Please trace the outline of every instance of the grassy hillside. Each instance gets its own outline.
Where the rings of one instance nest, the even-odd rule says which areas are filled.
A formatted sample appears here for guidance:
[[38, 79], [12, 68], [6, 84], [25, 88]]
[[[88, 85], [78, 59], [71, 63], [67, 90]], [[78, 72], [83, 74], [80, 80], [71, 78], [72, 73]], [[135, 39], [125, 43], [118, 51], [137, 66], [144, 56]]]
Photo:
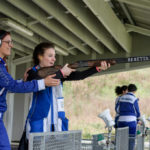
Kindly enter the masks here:
[[115, 87], [119, 85], [127, 85], [131, 83], [133, 83], [137, 85], [138, 89], [136, 96], [140, 99], [139, 103], [141, 112], [141, 114], [146, 114], [146, 116], [150, 116], [150, 69], [143, 69], [141, 70], [126, 72], [116, 73], [114, 74], [104, 75], [93, 77], [88, 78], [82, 81], [65, 82], [64, 87], [65, 106], [66, 114], [70, 121], [69, 123], [71, 131], [72, 130], [81, 129], [83, 132], [83, 138], [88, 138], [93, 134], [105, 132], [105, 126], [103, 122], [100, 118], [97, 117], [97, 115], [107, 108], [109, 108], [112, 116], [115, 117], [114, 104], [116, 96], [114, 92]]

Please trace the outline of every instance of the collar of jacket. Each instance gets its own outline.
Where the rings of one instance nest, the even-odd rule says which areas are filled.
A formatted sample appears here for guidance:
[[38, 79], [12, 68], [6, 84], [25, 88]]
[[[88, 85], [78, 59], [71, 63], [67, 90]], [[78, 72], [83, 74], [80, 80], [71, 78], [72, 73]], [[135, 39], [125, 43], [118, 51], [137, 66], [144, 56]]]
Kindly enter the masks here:
[[4, 64], [6, 67], [6, 64], [4, 60], [0, 57], [0, 62]]

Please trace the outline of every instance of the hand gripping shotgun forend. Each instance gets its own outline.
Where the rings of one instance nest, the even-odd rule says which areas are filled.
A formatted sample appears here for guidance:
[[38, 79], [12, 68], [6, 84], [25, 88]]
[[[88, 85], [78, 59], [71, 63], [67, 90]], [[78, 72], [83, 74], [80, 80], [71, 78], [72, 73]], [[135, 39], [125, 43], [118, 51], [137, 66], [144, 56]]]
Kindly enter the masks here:
[[[150, 61], [150, 56], [138, 56], [136, 57], [131, 57], [123, 58], [119, 58], [103, 59], [88, 60], [84, 60], [78, 61], [74, 63], [68, 65], [68, 67], [73, 68], [71, 69], [75, 69], [85, 67], [89, 67], [100, 66], [100, 62], [102, 61], [106, 61], [106, 62], [111, 64], [109, 65], [113, 65], [121, 63], [128, 63], [139, 62]], [[58, 70], [62, 68], [62, 66], [58, 65], [57, 66], [47, 67], [43, 67], [38, 70], [38, 76], [42, 78], [44, 78], [49, 75], [55, 74]]]

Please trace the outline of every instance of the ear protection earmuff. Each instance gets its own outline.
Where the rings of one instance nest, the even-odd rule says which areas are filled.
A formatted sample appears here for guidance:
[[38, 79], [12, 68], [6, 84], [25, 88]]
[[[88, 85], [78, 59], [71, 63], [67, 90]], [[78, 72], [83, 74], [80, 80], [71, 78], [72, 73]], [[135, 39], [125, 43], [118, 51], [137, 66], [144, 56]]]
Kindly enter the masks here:
[[4, 30], [0, 30], [0, 47], [2, 44], [2, 40], [6, 35], [7, 33], [8, 35], [8, 32]]

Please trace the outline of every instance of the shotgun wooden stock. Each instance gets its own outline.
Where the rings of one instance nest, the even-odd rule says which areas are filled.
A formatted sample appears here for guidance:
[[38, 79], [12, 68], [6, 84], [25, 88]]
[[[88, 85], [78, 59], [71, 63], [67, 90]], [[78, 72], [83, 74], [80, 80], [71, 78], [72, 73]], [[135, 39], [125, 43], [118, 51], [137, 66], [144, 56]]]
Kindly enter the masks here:
[[[88, 60], [78, 61], [74, 63], [68, 65], [68, 67], [73, 68], [71, 69], [75, 69], [85, 67], [93, 67], [100, 66], [101, 61], [105, 61], [111, 65], [113, 65], [121, 63], [130, 63], [137, 62], [150, 61], [150, 56], [138, 56], [136, 57], [120, 58], [104, 59]], [[62, 68], [62, 66], [58, 65], [57, 66], [47, 67], [43, 67], [38, 70], [38, 76], [41, 76], [39, 77], [44, 78], [49, 75], [55, 74], [58, 70]]]

